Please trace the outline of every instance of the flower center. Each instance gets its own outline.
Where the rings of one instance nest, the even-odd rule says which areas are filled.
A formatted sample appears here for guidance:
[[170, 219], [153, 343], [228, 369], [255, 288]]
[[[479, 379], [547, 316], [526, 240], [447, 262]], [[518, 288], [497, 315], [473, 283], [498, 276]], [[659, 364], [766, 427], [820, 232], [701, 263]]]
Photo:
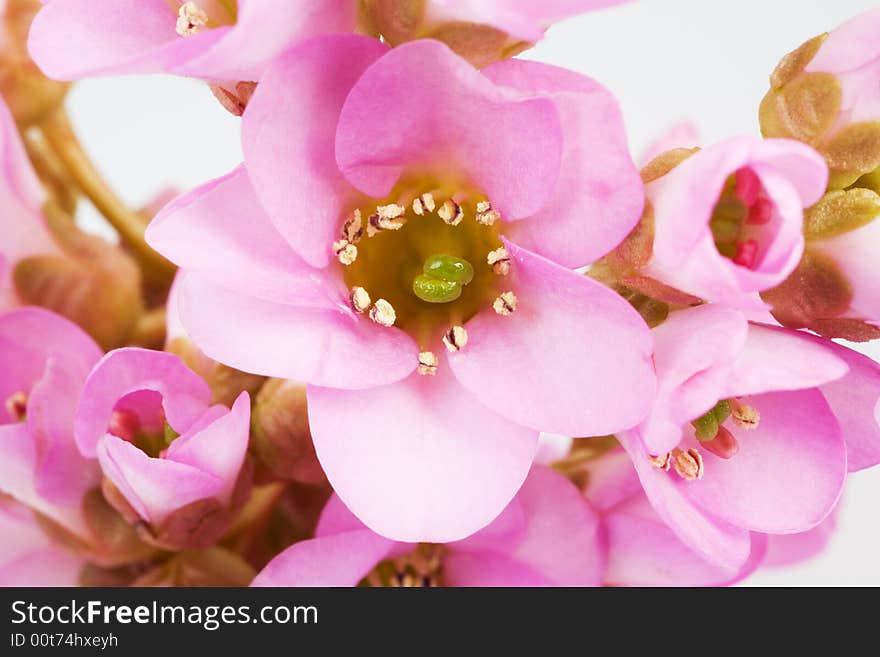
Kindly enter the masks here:
[[381, 562], [360, 582], [359, 586], [370, 587], [403, 587], [407, 588], [424, 587], [436, 587], [443, 586], [443, 546], [430, 544], [419, 544], [413, 551], [403, 556]]
[[152, 458], [161, 457], [166, 449], [180, 435], [166, 422], [161, 396], [158, 392], [144, 390], [128, 394], [119, 401], [112, 412], [107, 430], [111, 434], [134, 445]]
[[713, 212], [710, 225], [715, 243], [719, 253], [741, 266], [751, 269], [758, 267], [766, 254], [766, 245], [778, 229], [777, 213], [774, 205], [767, 195], [758, 177], [751, 169], [746, 167], [739, 170], [728, 179]]
[[[729, 419], [738, 428], [744, 430], [756, 430], [760, 423], [760, 414], [756, 408], [735, 398], [719, 400], [714, 407], [691, 423], [694, 430], [694, 435], [700, 446], [716, 456], [725, 460], [733, 458], [739, 452], [739, 444], [730, 429], [724, 425]], [[673, 469], [682, 478], [688, 481], [702, 479], [704, 472], [703, 458], [698, 448], [677, 448], [664, 455], [650, 458], [651, 462], [657, 467], [666, 471]]]
[[177, 34], [182, 37], [187, 37], [206, 29], [210, 29], [225, 25], [235, 24], [237, 17], [237, 0], [202, 0], [181, 2], [180, 0], [167, 0], [172, 8], [177, 11], [176, 28]]
[[457, 351], [466, 345], [467, 335], [462, 325], [483, 308], [492, 307], [501, 315], [509, 315], [517, 309], [518, 298], [507, 286], [511, 263], [506, 250], [502, 245], [500, 216], [485, 195], [458, 186], [446, 187], [423, 181], [420, 185], [402, 184], [384, 201], [354, 209], [343, 222], [339, 239], [332, 244], [334, 254], [343, 267], [343, 278], [351, 293], [351, 307], [383, 326], [395, 326], [410, 333], [425, 351], [420, 356], [419, 371], [424, 374], [436, 373], [436, 357], [431, 350], [441, 341], [449, 351]]
[[26, 419], [28, 396], [26, 392], [22, 391], [17, 391], [10, 395], [5, 401], [5, 409], [9, 417], [15, 422], [24, 422]]

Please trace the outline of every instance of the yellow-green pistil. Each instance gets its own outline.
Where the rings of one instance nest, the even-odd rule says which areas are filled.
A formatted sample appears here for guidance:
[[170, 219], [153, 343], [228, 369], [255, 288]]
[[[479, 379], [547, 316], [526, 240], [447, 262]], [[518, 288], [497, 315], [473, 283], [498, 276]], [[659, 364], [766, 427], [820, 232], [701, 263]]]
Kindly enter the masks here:
[[461, 296], [463, 287], [470, 283], [474, 277], [474, 268], [467, 260], [447, 255], [432, 255], [425, 261], [422, 274], [418, 275], [413, 281], [413, 292], [420, 299], [429, 303], [446, 303], [454, 301]]

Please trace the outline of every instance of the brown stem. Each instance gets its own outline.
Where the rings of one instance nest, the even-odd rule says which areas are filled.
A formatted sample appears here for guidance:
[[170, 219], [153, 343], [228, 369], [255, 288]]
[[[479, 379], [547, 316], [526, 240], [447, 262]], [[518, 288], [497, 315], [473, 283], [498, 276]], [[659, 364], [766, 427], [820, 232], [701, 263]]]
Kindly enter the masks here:
[[129, 339], [130, 344], [146, 348], [161, 349], [165, 341], [166, 329], [166, 312], [164, 307], [154, 309], [144, 312], [138, 319], [134, 327], [131, 335]]
[[167, 282], [173, 277], [175, 269], [173, 265], [147, 245], [144, 238], [146, 223], [143, 218], [126, 206], [106, 183], [80, 144], [64, 111], [60, 109], [40, 125], [44, 138], [76, 185], [117, 231], [122, 241], [129, 249], [143, 271], [145, 279], [154, 282]]

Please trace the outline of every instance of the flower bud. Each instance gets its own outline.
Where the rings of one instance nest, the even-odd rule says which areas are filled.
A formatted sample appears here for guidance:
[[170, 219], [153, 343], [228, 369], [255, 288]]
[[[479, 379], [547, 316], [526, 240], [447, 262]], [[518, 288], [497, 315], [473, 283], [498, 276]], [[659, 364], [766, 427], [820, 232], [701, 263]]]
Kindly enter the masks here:
[[0, 27], [0, 91], [18, 124], [23, 127], [37, 124], [59, 107], [64, 100], [69, 84], [51, 80], [45, 77], [29, 56], [27, 46], [28, 31], [35, 14], [43, 7], [41, 0], [6, 0]]
[[305, 386], [278, 379], [270, 379], [256, 396], [252, 422], [252, 445], [259, 462], [278, 478], [308, 483], [320, 483], [326, 480], [317, 458], [309, 429]]
[[807, 42], [783, 59], [771, 77], [771, 88], [761, 104], [760, 117], [763, 135], [770, 137], [785, 137], [800, 140], [814, 147], [825, 157], [831, 171], [830, 189], [842, 189], [851, 186], [861, 177], [875, 173], [880, 165], [880, 112], [875, 101], [877, 79], [880, 74], [880, 9], [872, 9], [860, 15], [828, 34], [821, 35]]
[[205, 550], [195, 550], [182, 552], [157, 565], [132, 582], [130, 586], [208, 587], [247, 587], [256, 575], [256, 571], [239, 556], [222, 547], [213, 547]]
[[880, 295], [875, 282], [880, 274], [880, 264], [876, 257], [875, 248], [880, 236], [880, 195], [869, 189], [853, 188], [829, 192], [819, 203], [805, 212], [804, 231], [806, 246], [804, 256], [795, 271], [780, 285], [762, 294], [762, 298], [773, 306], [772, 314], [783, 325], [792, 328], [808, 328], [826, 337], [865, 341], [880, 337]]

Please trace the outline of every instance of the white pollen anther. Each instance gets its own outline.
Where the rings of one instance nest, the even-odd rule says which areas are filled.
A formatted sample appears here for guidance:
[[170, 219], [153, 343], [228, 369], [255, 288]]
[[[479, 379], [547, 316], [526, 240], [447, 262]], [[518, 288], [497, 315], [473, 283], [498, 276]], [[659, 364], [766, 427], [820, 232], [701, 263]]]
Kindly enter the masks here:
[[448, 351], [454, 353], [463, 349], [466, 345], [468, 341], [468, 335], [465, 329], [461, 326], [454, 326], [443, 336], [442, 340]]
[[412, 206], [413, 212], [420, 217], [427, 213], [431, 213], [435, 210], [436, 206], [434, 198], [431, 193], [423, 193], [413, 201]]
[[372, 302], [369, 294], [364, 287], [357, 287], [351, 288], [350, 297], [350, 303], [353, 310], [358, 313], [363, 313], [368, 310]]
[[509, 316], [517, 309], [518, 303], [518, 299], [512, 291], [507, 291], [498, 296], [493, 303], [493, 308], [497, 314], [504, 316]]
[[379, 298], [369, 311], [369, 316], [372, 321], [382, 326], [389, 327], [393, 326], [396, 321], [396, 313], [392, 305], [387, 300]]
[[347, 267], [357, 261], [358, 251], [357, 247], [346, 239], [344, 239], [333, 242], [333, 250], [339, 262]]
[[688, 481], [703, 479], [704, 469], [702, 457], [697, 449], [691, 448], [686, 451], [677, 448], [671, 452], [672, 466], [677, 474], [683, 479]]
[[486, 226], [491, 226], [500, 219], [500, 213], [494, 210], [490, 202], [488, 201], [484, 201], [477, 203], [476, 208], [477, 213], [476, 218], [477, 222]]
[[377, 207], [377, 212], [368, 218], [367, 233], [369, 237], [374, 236], [377, 232], [390, 230], [395, 231], [403, 227], [406, 223], [406, 219], [404, 215], [405, 209], [400, 206], [394, 204], [387, 206], [381, 206]]
[[760, 423], [761, 416], [758, 410], [752, 406], [747, 404], [742, 404], [737, 407], [732, 409], [732, 417], [735, 424], [739, 427], [746, 430], [752, 430], [757, 429]]
[[671, 456], [668, 452], [661, 456], [648, 456], [648, 460], [653, 466], [666, 472], [670, 471], [671, 465]]
[[487, 262], [495, 274], [501, 276], [506, 276], [510, 273], [511, 265], [511, 261], [508, 252], [504, 246], [490, 252], [487, 257]]
[[418, 361], [419, 362], [417, 370], [420, 375], [434, 376], [437, 372], [439, 362], [438, 358], [434, 352], [428, 351], [424, 351], [419, 354]]
[[452, 199], [449, 199], [442, 204], [437, 212], [441, 219], [447, 224], [451, 226], [456, 226], [460, 224], [464, 216], [463, 210], [459, 204]]
[[360, 210], [355, 209], [348, 218], [344, 224], [342, 230], [342, 237], [354, 245], [362, 238], [364, 231], [362, 216]]
[[184, 37], [190, 36], [199, 32], [207, 25], [208, 19], [207, 13], [195, 2], [189, 1], [180, 6], [176, 23], [176, 31], [179, 36]]

